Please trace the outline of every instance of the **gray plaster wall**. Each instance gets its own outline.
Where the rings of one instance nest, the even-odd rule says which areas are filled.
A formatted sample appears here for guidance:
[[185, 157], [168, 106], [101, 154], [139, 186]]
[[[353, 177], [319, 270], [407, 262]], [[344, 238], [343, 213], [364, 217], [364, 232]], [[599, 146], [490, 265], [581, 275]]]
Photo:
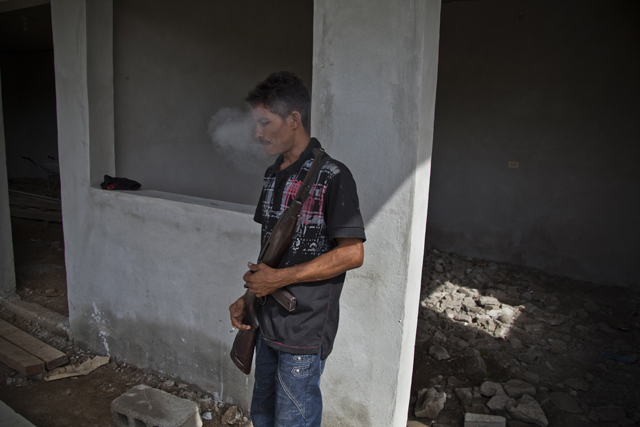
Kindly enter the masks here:
[[440, 0], [423, 2], [371, 0], [365, 1], [317, 0], [314, 18], [314, 93], [312, 105], [312, 131], [327, 148], [328, 152], [348, 165], [356, 179], [368, 239], [365, 245], [365, 264], [359, 269], [348, 273], [341, 303], [341, 322], [333, 354], [328, 358], [322, 382], [325, 405], [323, 426], [406, 426], [410, 389], [425, 232], [438, 55]]
[[26, 156], [37, 162], [50, 162], [49, 155], [57, 159], [57, 131], [55, 81], [53, 59], [53, 50], [41, 52], [0, 52], [0, 66], [3, 76], [3, 85], [2, 89], [4, 109], [7, 167], [8, 178], [35, 177], [48, 178], [46, 173], [22, 157]]
[[[114, 141], [103, 135], [96, 135], [95, 129], [106, 129], [114, 120], [114, 111], [103, 100], [113, 96], [113, 86], [109, 84], [109, 70], [91, 68], [102, 59], [102, 68], [113, 68], [113, 61], [108, 59], [112, 37], [111, 1], [53, 0], [52, 7], [54, 37], [60, 161], [71, 335], [78, 343], [122, 361], [177, 377], [216, 393], [219, 398], [247, 407], [251, 381], [231, 364], [228, 354], [233, 338], [229, 331], [228, 307], [243, 291], [241, 280], [247, 261], [256, 259], [259, 243], [259, 227], [252, 222], [253, 207], [225, 202], [147, 190], [134, 193], [107, 192], [91, 186], [93, 169], [100, 168], [114, 174]], [[102, 159], [92, 153], [101, 153]]]
[[265, 158], [260, 162], [231, 162], [228, 151], [212, 143], [207, 131], [211, 117], [224, 107], [249, 111], [243, 100], [249, 90], [273, 71], [288, 70], [296, 72], [310, 88], [311, 83], [313, 21], [313, 0], [262, 1], [252, 0], [241, 2], [222, 1], [210, 2], [196, 1], [114, 0], [114, 61], [116, 161], [118, 175], [137, 180], [148, 189], [254, 205], [259, 195], [264, 170], [272, 160]]
[[[640, 35], [638, 31], [639, 3], [628, 1], [496, 1], [443, 3], [432, 180], [426, 246], [483, 258], [527, 266], [588, 281], [639, 286], [638, 261], [640, 257], [640, 219], [638, 119], [640, 115]], [[508, 168], [508, 162], [519, 162], [519, 168]]]
[[[241, 279], [247, 261], [255, 260], [259, 243], [259, 227], [252, 222], [253, 206], [152, 190], [127, 193], [103, 191], [92, 185], [99, 169], [118, 172], [118, 84], [109, 85], [111, 67], [117, 84], [117, 65], [108, 58], [114, 36], [111, 0], [52, 0], [63, 211], [71, 335], [80, 344], [113, 358], [180, 378], [216, 393], [221, 399], [248, 408], [252, 379], [236, 369], [228, 357], [234, 334], [229, 333], [228, 307], [243, 291]], [[405, 426], [409, 398], [425, 232], [437, 66], [440, 2], [316, 0], [314, 14], [312, 129], [333, 156], [348, 164], [358, 184], [368, 237], [364, 267], [349, 273], [342, 301], [341, 327], [323, 378], [326, 426]], [[108, 129], [112, 122], [115, 132], [106, 135], [95, 130]]]
[[8, 192], [7, 167], [5, 151], [5, 139], [4, 122], [2, 118], [3, 107], [2, 103], [2, 99], [0, 96], [0, 295], [6, 292], [11, 292], [16, 290], [12, 237]]

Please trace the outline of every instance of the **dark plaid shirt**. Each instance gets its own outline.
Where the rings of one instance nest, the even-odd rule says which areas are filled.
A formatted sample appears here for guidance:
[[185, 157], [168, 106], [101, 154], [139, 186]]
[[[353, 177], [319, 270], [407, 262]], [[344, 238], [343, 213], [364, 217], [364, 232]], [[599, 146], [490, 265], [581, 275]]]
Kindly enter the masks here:
[[[284, 268], [310, 261], [334, 248], [336, 238], [359, 238], [365, 240], [364, 226], [360, 210], [355, 182], [349, 170], [341, 163], [325, 155], [320, 163], [316, 181], [310, 182], [311, 188], [310, 195], [304, 204], [290, 246], [279, 267]], [[259, 318], [262, 337], [267, 345], [292, 354], [317, 354], [322, 348], [322, 358], [326, 358], [332, 349], [338, 326], [339, 312], [339, 300], [346, 273], [328, 280], [288, 285], [285, 289], [297, 297], [297, 307], [293, 312], [289, 312], [278, 304], [273, 298], [268, 297], [260, 310]], [[276, 222], [295, 196], [313, 161], [313, 149], [321, 147], [317, 139], [312, 138], [309, 145], [296, 162], [280, 172], [279, 167], [283, 161], [282, 155], [266, 171], [261, 195], [255, 213], [254, 220], [262, 225], [262, 246], [266, 243]]]

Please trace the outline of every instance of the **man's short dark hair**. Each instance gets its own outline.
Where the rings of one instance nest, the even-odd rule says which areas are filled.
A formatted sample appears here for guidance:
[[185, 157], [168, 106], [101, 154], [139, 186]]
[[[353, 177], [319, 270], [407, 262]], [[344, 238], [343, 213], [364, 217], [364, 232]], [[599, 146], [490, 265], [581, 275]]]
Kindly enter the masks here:
[[294, 73], [286, 71], [273, 73], [250, 91], [245, 99], [253, 108], [261, 104], [270, 111], [285, 119], [294, 111], [299, 111], [304, 129], [309, 133], [310, 97], [309, 93], [301, 79], [297, 77]]

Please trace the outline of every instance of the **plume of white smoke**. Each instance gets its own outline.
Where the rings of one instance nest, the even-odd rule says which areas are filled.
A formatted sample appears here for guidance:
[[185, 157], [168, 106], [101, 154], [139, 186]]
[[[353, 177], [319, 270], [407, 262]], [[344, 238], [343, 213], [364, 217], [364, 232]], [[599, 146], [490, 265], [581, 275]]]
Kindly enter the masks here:
[[258, 142], [253, 137], [255, 126], [251, 111], [244, 112], [239, 109], [231, 108], [223, 108], [211, 117], [208, 128], [208, 134], [215, 148], [229, 160], [238, 168], [245, 171], [253, 172], [257, 169], [262, 173], [264, 169], [271, 161]]

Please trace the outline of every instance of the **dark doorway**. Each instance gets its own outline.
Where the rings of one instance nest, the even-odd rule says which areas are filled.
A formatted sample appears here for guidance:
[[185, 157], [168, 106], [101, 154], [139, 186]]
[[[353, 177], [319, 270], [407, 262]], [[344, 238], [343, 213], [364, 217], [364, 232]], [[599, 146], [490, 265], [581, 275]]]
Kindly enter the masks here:
[[6, 154], [17, 292], [24, 300], [38, 303], [63, 314], [68, 314], [62, 221], [60, 206], [60, 187], [58, 157], [56, 101], [53, 42], [50, 3], [31, 7], [0, 11], [0, 68], [2, 83], [2, 99]]

